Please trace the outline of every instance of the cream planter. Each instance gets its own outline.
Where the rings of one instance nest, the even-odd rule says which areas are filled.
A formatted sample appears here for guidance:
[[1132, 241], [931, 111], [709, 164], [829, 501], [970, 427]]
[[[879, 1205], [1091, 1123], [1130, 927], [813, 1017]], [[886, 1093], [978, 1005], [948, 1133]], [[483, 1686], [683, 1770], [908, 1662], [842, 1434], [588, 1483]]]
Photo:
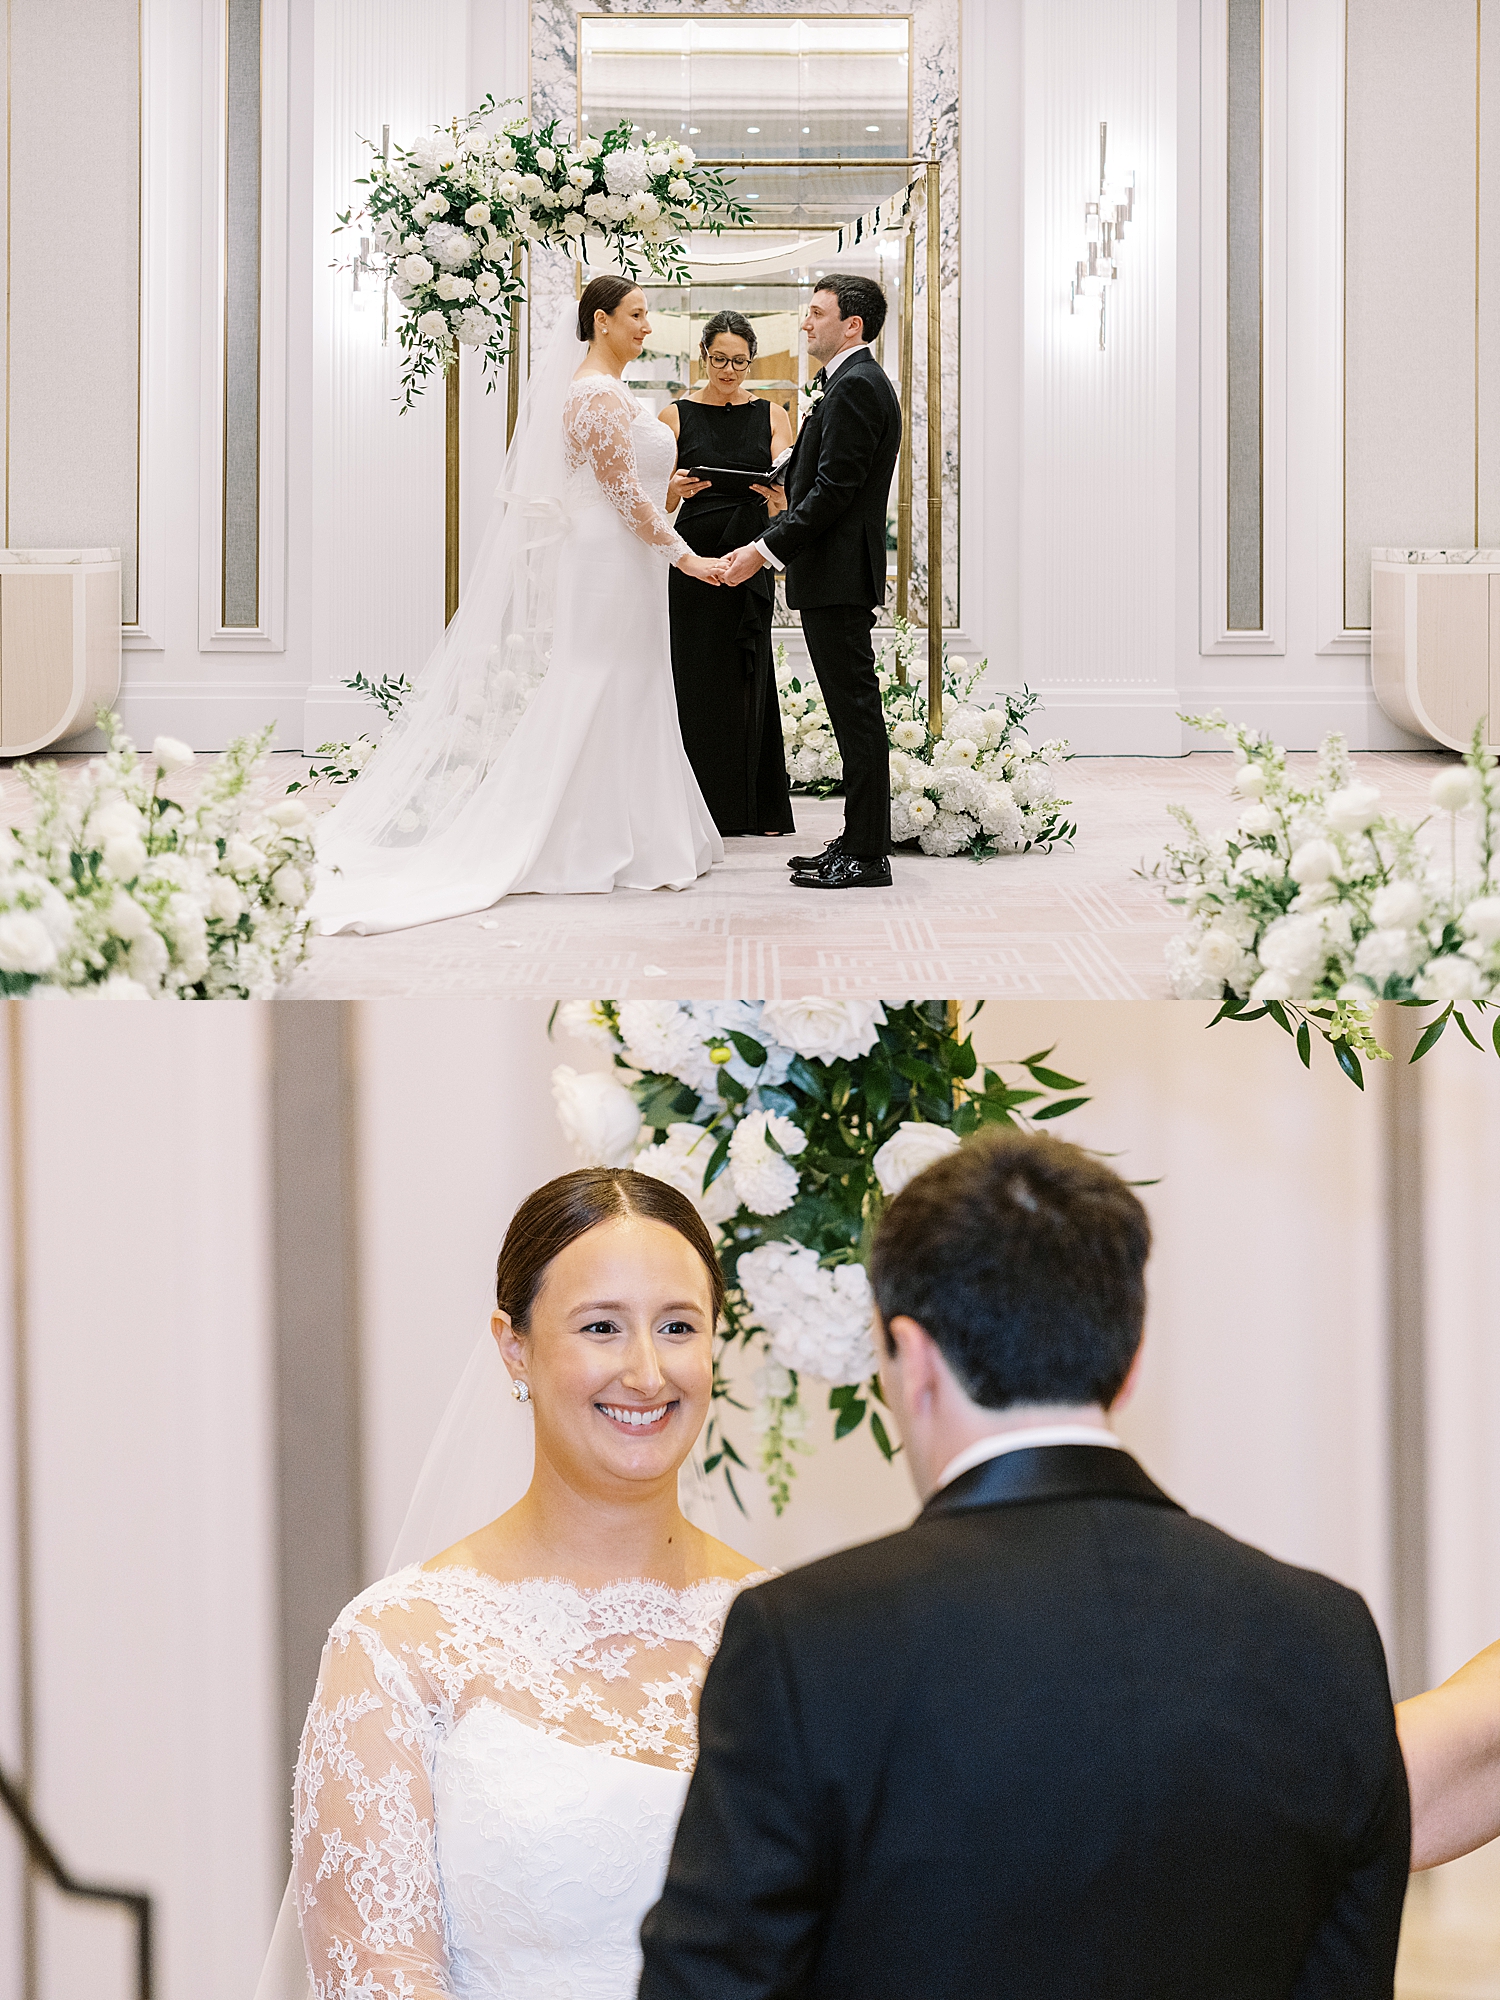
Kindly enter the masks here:
[[1372, 551], [1372, 674], [1375, 695], [1383, 711], [1402, 728], [1462, 751], [1469, 747], [1476, 722], [1483, 723], [1486, 744], [1500, 748], [1500, 549], [1420, 550], [1376, 549]]
[[0, 757], [13, 758], [35, 752], [93, 728], [97, 710], [114, 706], [121, 678], [121, 568], [118, 549], [97, 548], [68, 550], [0, 550]]

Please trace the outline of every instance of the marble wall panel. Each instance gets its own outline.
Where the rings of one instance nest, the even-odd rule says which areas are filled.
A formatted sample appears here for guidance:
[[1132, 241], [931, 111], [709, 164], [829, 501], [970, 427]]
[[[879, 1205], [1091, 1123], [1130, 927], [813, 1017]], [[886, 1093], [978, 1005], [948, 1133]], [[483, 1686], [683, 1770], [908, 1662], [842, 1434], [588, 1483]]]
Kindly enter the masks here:
[[[531, 0], [531, 108], [535, 118], [558, 117], [572, 131], [578, 114], [578, 15], [584, 13], [661, 15], [664, 11], [757, 17], [761, 16], [909, 14], [913, 23], [911, 136], [914, 154], [925, 154], [932, 134], [942, 166], [941, 235], [943, 498], [943, 623], [951, 628], [960, 622], [959, 536], [959, 321], [960, 271], [958, 162], [961, 82], [958, 0], [809, 0], [807, 5], [794, 0], [711, 0], [711, 4], [664, 9], [654, 0]], [[916, 335], [914, 381], [913, 618], [925, 623], [927, 561], [926, 490], [926, 288], [923, 241], [919, 238], [914, 305]], [[538, 336], [574, 298], [573, 264], [556, 252], [532, 251], [531, 322]]]

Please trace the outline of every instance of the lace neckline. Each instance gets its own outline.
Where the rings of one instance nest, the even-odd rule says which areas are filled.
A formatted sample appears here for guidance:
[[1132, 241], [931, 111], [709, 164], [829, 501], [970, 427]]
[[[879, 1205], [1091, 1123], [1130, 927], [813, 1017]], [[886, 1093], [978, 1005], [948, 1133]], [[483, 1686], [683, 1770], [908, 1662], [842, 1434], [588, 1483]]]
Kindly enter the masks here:
[[630, 1593], [643, 1590], [659, 1592], [680, 1603], [711, 1588], [724, 1588], [735, 1591], [774, 1577], [773, 1570], [756, 1569], [739, 1578], [708, 1574], [679, 1587], [643, 1574], [615, 1577], [600, 1585], [583, 1585], [566, 1576], [540, 1573], [505, 1580], [468, 1563], [448, 1563], [434, 1567], [421, 1562], [408, 1567], [423, 1578], [438, 1578], [448, 1575], [476, 1578], [498, 1593], [529, 1591], [539, 1586], [569, 1592], [592, 1604], [619, 1592]]

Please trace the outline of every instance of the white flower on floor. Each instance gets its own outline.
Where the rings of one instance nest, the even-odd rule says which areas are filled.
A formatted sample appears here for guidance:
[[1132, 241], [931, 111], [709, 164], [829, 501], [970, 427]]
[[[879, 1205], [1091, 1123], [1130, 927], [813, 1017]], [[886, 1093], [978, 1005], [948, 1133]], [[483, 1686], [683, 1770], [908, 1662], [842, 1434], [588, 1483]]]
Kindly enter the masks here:
[[761, 1245], [738, 1260], [738, 1278], [757, 1321], [767, 1330], [774, 1358], [785, 1367], [814, 1375], [833, 1385], [863, 1381], [873, 1372], [876, 1360], [871, 1335], [873, 1299], [863, 1266], [845, 1263], [823, 1270], [814, 1251], [802, 1245], [779, 1241]]
[[783, 1212], [795, 1202], [801, 1178], [791, 1160], [806, 1149], [807, 1137], [791, 1120], [769, 1111], [756, 1111], [737, 1123], [729, 1147], [730, 1174], [740, 1203], [754, 1214], [769, 1216]]
[[580, 1074], [567, 1065], [559, 1065], [552, 1071], [552, 1092], [562, 1130], [584, 1165], [620, 1167], [632, 1164], [641, 1124], [640, 1110], [633, 1095], [605, 1073], [591, 1072]]
[[795, 1000], [764, 1003], [759, 1025], [779, 1043], [805, 1059], [829, 1063], [839, 1059], [852, 1060], [867, 1055], [879, 1040], [878, 1030], [886, 1018], [880, 1001], [839, 1001], [814, 996]]
[[964, 853], [973, 843], [978, 832], [977, 822], [964, 814], [939, 810], [931, 825], [924, 827], [919, 837], [919, 844], [925, 853], [936, 856], [951, 857]]
[[917, 1174], [936, 1161], [959, 1149], [960, 1136], [950, 1127], [928, 1122], [902, 1121], [896, 1133], [877, 1150], [873, 1158], [875, 1173], [883, 1192], [890, 1198], [899, 1194]]
[[637, 1170], [673, 1186], [690, 1199], [711, 1228], [724, 1224], [737, 1210], [740, 1201], [731, 1174], [722, 1172], [706, 1191], [702, 1186], [704, 1173], [715, 1149], [716, 1138], [701, 1125], [688, 1122], [675, 1122], [667, 1127], [666, 1140], [643, 1148], [630, 1163]]

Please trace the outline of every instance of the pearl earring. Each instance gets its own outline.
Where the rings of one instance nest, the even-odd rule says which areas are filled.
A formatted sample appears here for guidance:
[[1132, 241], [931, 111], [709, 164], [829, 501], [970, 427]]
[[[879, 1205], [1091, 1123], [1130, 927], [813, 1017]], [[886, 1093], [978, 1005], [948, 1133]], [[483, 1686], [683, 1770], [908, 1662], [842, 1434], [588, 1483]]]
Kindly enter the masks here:
[[529, 1403], [531, 1399], [531, 1394], [529, 1386], [525, 1380], [514, 1380], [512, 1386], [512, 1392], [514, 1399], [523, 1404]]

